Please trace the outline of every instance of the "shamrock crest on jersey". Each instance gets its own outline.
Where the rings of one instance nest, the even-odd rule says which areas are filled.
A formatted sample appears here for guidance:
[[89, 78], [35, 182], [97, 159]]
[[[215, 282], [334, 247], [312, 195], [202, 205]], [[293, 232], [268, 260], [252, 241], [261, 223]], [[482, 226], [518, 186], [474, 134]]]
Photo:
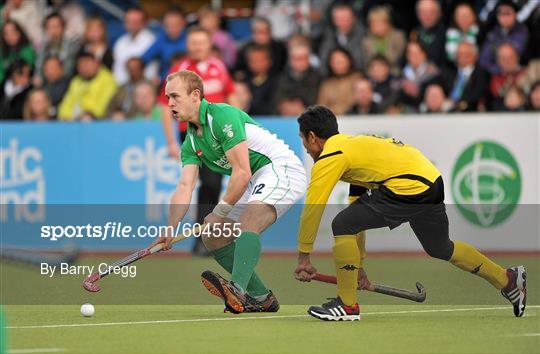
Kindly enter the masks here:
[[226, 136], [230, 138], [234, 137], [234, 133], [232, 129], [232, 125], [230, 124], [225, 124], [222, 129], [224, 134], [226, 134]]

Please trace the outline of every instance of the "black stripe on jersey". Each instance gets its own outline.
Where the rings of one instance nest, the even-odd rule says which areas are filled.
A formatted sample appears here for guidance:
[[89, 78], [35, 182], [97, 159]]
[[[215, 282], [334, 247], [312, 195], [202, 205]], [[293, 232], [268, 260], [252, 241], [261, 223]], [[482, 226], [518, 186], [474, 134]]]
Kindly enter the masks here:
[[412, 174], [404, 174], [402, 175], [394, 176], [386, 179], [382, 181], [370, 182], [366, 183], [382, 184], [387, 181], [391, 179], [399, 178], [400, 179], [406, 179], [415, 180], [421, 182], [426, 185], [430, 187], [434, 184], [427, 179], [421, 176]]
[[352, 197], [358, 197], [367, 192], [367, 188], [361, 186], [350, 184], [349, 192], [349, 196]]
[[344, 153], [340, 150], [320, 156], [317, 160], [317, 162], [325, 158], [341, 154], [342, 154]]

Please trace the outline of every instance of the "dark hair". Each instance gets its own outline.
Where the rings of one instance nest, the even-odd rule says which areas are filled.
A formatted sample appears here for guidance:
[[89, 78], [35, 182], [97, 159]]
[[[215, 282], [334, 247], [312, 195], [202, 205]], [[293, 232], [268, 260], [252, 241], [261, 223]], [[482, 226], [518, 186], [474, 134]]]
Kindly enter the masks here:
[[318, 138], [327, 139], [334, 135], [339, 134], [337, 121], [336, 117], [332, 111], [326, 107], [322, 106], [310, 106], [301, 114], [297, 121], [299, 122], [300, 131], [304, 136], [308, 136], [309, 132], [313, 132]]
[[353, 58], [351, 54], [346, 48], [339, 46], [332, 48], [332, 50], [328, 53], [327, 60], [327, 68], [328, 76], [332, 77], [336, 75], [332, 69], [331, 66], [331, 58], [334, 53], [339, 52], [343, 53], [348, 59], [350, 63], [350, 67], [348, 72], [346, 73], [349, 74], [355, 71], [355, 64]]
[[389, 61], [388, 58], [381, 54], [377, 54], [371, 58], [368, 62], [368, 68], [373, 62], [377, 61], [382, 62], [388, 66], [390, 67], [391, 66]]
[[164, 17], [168, 15], [177, 15], [182, 17], [183, 18], [185, 17], [185, 13], [182, 7], [181, 6], [176, 4], [177, 5], [173, 5], [165, 12]]
[[[26, 46], [30, 44], [29, 39], [25, 32], [19, 24], [15, 21], [9, 19], [5, 21], [1, 28], [2, 28], [1, 48], [3, 55], [6, 55], [12, 51], [16, 52], [20, 50]], [[5, 28], [9, 24], [13, 24], [20, 35], [20, 39], [18, 43], [14, 47], [10, 47], [6, 41], [5, 41], [3, 33]]]
[[247, 49], [247, 54], [249, 54], [253, 52], [257, 52], [257, 51], [266, 53], [269, 59], [272, 59], [271, 56], [270, 48], [268, 46], [259, 44], [251, 44], [253, 45], [249, 45]]
[[210, 39], [211, 37], [211, 36], [209, 32], [205, 29], [197, 25], [194, 25], [189, 28], [187, 32], [187, 36], [189, 36], [194, 33], [205, 33]]
[[536, 88], [540, 87], [540, 80], [538, 80], [532, 83], [529, 93], [530, 92], [531, 92], [535, 90]]
[[95, 60], [97, 60], [93, 53], [89, 52], [90, 51], [86, 51], [82, 50], [77, 56], [77, 61], [78, 61], [83, 58], [91, 58]]
[[10, 77], [15, 73], [19, 74], [23, 72], [24, 68], [28, 67], [30, 70], [30, 76], [32, 75], [33, 69], [31, 65], [29, 63], [22, 59], [16, 59], [8, 68], [6, 77]]
[[125, 10], [125, 14], [132, 11], [141, 13], [146, 21], [148, 15], [146, 11], [141, 7], [136, 5], [134, 5], [129, 7]]
[[65, 28], [66, 23], [62, 15], [58, 12], [52, 12], [44, 18], [43, 23], [43, 25], [44, 29], [46, 25], [49, 20], [54, 18], [58, 18], [61, 22], [63, 28]]

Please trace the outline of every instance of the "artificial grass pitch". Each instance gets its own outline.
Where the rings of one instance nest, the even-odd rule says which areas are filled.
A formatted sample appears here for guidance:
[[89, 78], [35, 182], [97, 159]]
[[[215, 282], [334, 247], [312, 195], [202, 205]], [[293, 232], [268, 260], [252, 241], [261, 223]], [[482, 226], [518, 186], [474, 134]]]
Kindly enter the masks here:
[[[82, 318], [78, 313], [78, 305], [57, 305], [53, 306], [8, 306], [7, 311], [9, 326], [52, 326], [43, 328], [9, 328], [9, 347], [16, 352], [38, 348], [43, 352], [82, 353], [338, 353], [539, 353], [539, 307], [529, 308], [524, 318], [514, 318], [509, 307], [456, 306], [432, 305], [367, 305], [362, 308], [363, 318], [358, 322], [322, 322], [305, 315], [305, 305], [286, 305], [276, 314], [254, 314], [234, 315], [221, 313], [222, 307], [215, 305], [105, 305], [96, 308], [96, 315], [92, 318]], [[74, 325], [65, 327], [55, 325]]]
[[[540, 281], [540, 262], [537, 257], [494, 257], [503, 266], [524, 264], [528, 271], [528, 307], [523, 318], [515, 318], [510, 305], [490, 284], [478, 277], [461, 271], [444, 262], [423, 257], [371, 258], [366, 261], [366, 269], [371, 280], [390, 285], [413, 289], [415, 281], [421, 281], [428, 290], [427, 302], [420, 304], [367, 292], [359, 292], [362, 318], [360, 322], [323, 322], [308, 316], [306, 312], [309, 305], [318, 305], [335, 294], [335, 286], [322, 283], [299, 283], [291, 277], [296, 261], [295, 257], [263, 257], [257, 270], [280, 300], [282, 307], [278, 313], [232, 315], [223, 313], [223, 307], [217, 298], [209, 295], [200, 282], [199, 274], [207, 268], [223, 273], [211, 258], [180, 258], [152, 257], [137, 263], [137, 278], [109, 277], [101, 281], [102, 293], [92, 294], [82, 290], [81, 276], [63, 276], [43, 280], [37, 268], [11, 263], [0, 263], [2, 281], [1, 294], [7, 321], [8, 347], [14, 353], [315, 353], [540, 353], [540, 298], [538, 288]], [[316, 257], [312, 260], [320, 272], [334, 274], [332, 258]], [[78, 310], [83, 302], [94, 303], [97, 312], [93, 318], [83, 318]], [[95, 264], [112, 259], [84, 258], [78, 264]]]

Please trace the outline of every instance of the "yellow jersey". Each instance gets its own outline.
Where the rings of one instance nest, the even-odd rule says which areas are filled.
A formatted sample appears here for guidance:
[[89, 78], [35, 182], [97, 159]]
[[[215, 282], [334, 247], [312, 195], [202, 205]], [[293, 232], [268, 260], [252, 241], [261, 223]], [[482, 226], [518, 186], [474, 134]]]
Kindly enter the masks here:
[[299, 252], [310, 253], [313, 249], [313, 244], [315, 240], [324, 208], [332, 191], [338, 180], [370, 189], [376, 189], [383, 185], [396, 195], [415, 195], [426, 191], [435, 180], [441, 175], [437, 168], [417, 149], [396, 139], [365, 135], [353, 136], [342, 134], [338, 134], [329, 138], [326, 142], [320, 156], [313, 166], [311, 173], [311, 179], [307, 190], [306, 205], [302, 214], [298, 238]]

